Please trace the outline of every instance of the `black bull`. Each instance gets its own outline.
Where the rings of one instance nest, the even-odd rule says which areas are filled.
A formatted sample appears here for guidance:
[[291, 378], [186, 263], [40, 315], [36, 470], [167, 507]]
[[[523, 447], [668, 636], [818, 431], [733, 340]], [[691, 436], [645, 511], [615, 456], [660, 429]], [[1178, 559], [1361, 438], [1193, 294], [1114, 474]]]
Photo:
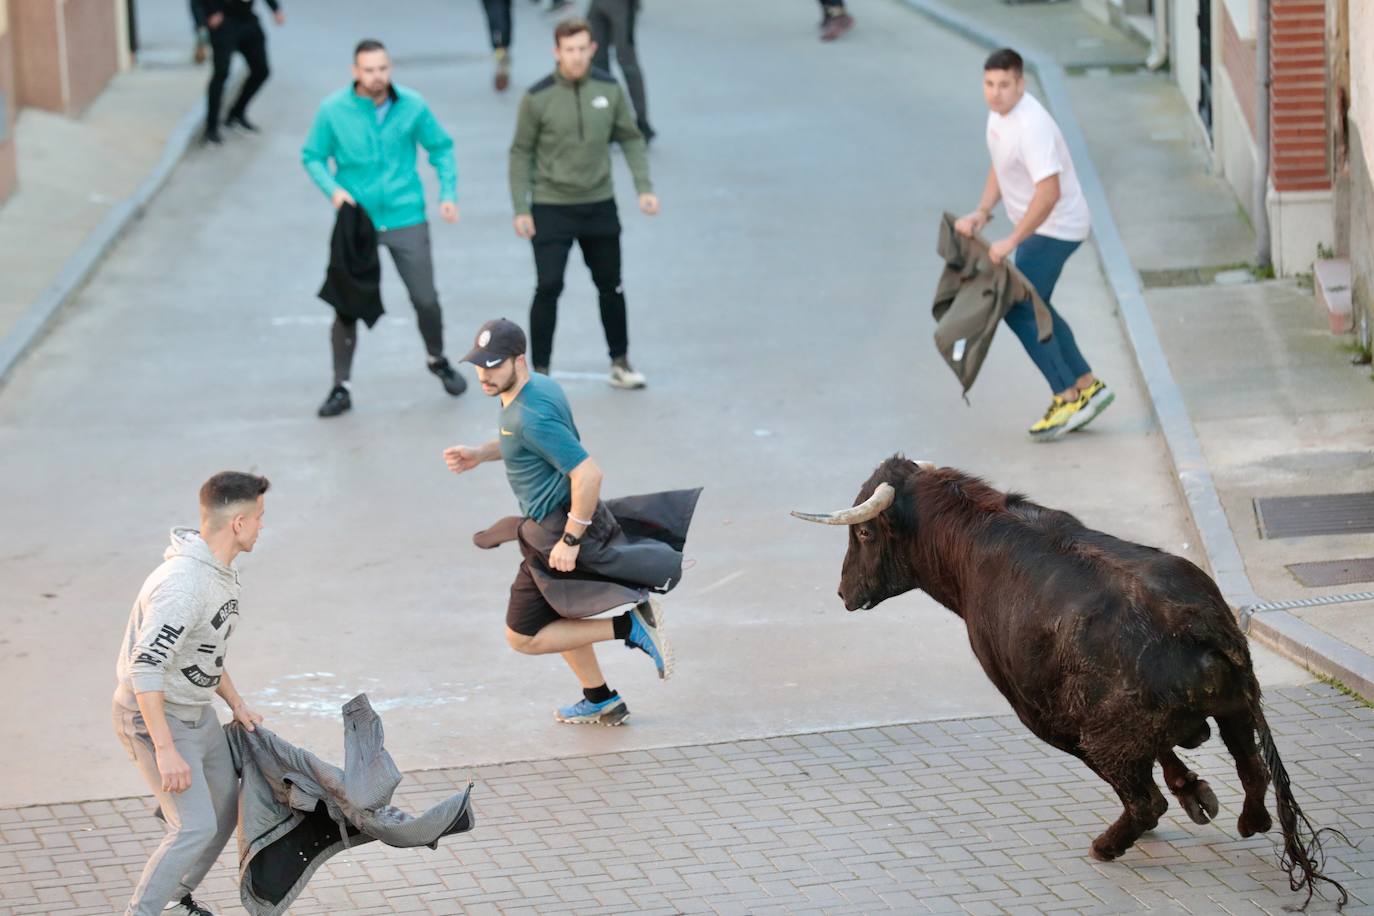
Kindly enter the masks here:
[[1153, 779], [1153, 762], [1159, 760], [1167, 786], [1194, 822], [1204, 825], [1219, 813], [1215, 794], [1177, 757], [1174, 747], [1196, 748], [1210, 736], [1207, 718], [1215, 719], [1246, 794], [1236, 828], [1244, 838], [1273, 827], [1264, 799], [1271, 778], [1284, 842], [1283, 864], [1293, 890], [1306, 889], [1308, 901], [1319, 881], [1334, 886], [1345, 904], [1346, 889], [1323, 874], [1320, 836], [1299, 808], [1261, 708], [1260, 692], [1245, 638], [1212, 578], [1188, 560], [1089, 529], [1071, 514], [1039, 506], [1018, 494], [1005, 493], [959, 471], [896, 457], [883, 462], [862, 488], [853, 509], [824, 514], [792, 513], [805, 520], [850, 526], [839, 591], [847, 609], [871, 608], [888, 598], [919, 588], [964, 619], [975, 657], [1025, 725], [1043, 741], [1082, 760], [1119, 795], [1125, 810], [1091, 845], [1092, 856], [1105, 861], [1121, 856], [1169, 807]]

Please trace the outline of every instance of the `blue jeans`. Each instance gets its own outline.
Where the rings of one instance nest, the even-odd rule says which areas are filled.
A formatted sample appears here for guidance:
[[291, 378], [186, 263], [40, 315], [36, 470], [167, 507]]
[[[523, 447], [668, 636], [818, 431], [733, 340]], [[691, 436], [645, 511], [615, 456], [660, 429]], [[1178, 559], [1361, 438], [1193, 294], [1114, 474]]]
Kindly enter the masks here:
[[1049, 309], [1053, 319], [1052, 337], [1043, 343], [1038, 340], [1034, 309], [1030, 300], [1016, 303], [1005, 316], [1005, 321], [1018, 337], [1030, 357], [1055, 394], [1073, 388], [1078, 378], [1092, 371], [1077, 347], [1072, 330], [1051, 305], [1051, 296], [1064, 264], [1082, 242], [1067, 241], [1034, 234], [1018, 246], [1014, 254], [1015, 265], [1036, 290]]

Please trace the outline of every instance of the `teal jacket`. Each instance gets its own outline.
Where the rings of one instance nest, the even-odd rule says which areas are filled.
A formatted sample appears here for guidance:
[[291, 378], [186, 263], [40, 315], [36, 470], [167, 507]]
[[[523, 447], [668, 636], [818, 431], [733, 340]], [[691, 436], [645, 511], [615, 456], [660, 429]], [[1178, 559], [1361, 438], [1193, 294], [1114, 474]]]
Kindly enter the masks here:
[[[301, 154], [306, 171], [328, 197], [342, 186], [367, 213], [379, 232], [425, 222], [424, 192], [416, 166], [416, 145], [424, 147], [439, 179], [441, 201], [456, 201], [457, 172], [452, 139], [441, 127], [422, 96], [412, 90], [392, 84], [392, 106], [379, 126], [373, 100], [358, 95], [351, 86], [328, 96], [320, 106]], [[332, 157], [336, 169], [331, 173], [327, 163]]]

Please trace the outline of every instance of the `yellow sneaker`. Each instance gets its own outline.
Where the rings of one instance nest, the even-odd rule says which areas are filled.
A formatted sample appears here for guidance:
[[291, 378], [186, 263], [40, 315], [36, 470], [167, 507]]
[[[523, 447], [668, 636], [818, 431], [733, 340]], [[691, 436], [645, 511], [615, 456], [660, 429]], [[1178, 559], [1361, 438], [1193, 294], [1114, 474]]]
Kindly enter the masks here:
[[1080, 408], [1070, 419], [1068, 423], [1068, 430], [1073, 431], [1084, 427], [1093, 420], [1114, 401], [1115, 393], [1100, 380], [1096, 380], [1091, 386], [1081, 392], [1079, 398]]
[[1043, 417], [1029, 428], [1028, 432], [1035, 441], [1050, 441], [1060, 437], [1069, 431], [1071, 418], [1087, 403], [1081, 398], [1069, 402], [1056, 395]]

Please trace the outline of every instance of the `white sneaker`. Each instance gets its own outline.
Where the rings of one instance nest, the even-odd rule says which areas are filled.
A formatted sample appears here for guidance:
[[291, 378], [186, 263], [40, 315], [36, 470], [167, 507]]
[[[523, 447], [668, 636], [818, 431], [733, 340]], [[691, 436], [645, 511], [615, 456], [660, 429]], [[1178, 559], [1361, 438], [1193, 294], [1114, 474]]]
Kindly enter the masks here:
[[608, 377], [608, 383], [614, 387], [628, 390], [645, 388], [647, 381], [646, 377], [641, 373], [633, 369], [623, 357], [614, 361], [611, 366]]
[[163, 910], [163, 916], [218, 916], [214, 912], [204, 905], [194, 900], [190, 895], [186, 895], [177, 903]]

